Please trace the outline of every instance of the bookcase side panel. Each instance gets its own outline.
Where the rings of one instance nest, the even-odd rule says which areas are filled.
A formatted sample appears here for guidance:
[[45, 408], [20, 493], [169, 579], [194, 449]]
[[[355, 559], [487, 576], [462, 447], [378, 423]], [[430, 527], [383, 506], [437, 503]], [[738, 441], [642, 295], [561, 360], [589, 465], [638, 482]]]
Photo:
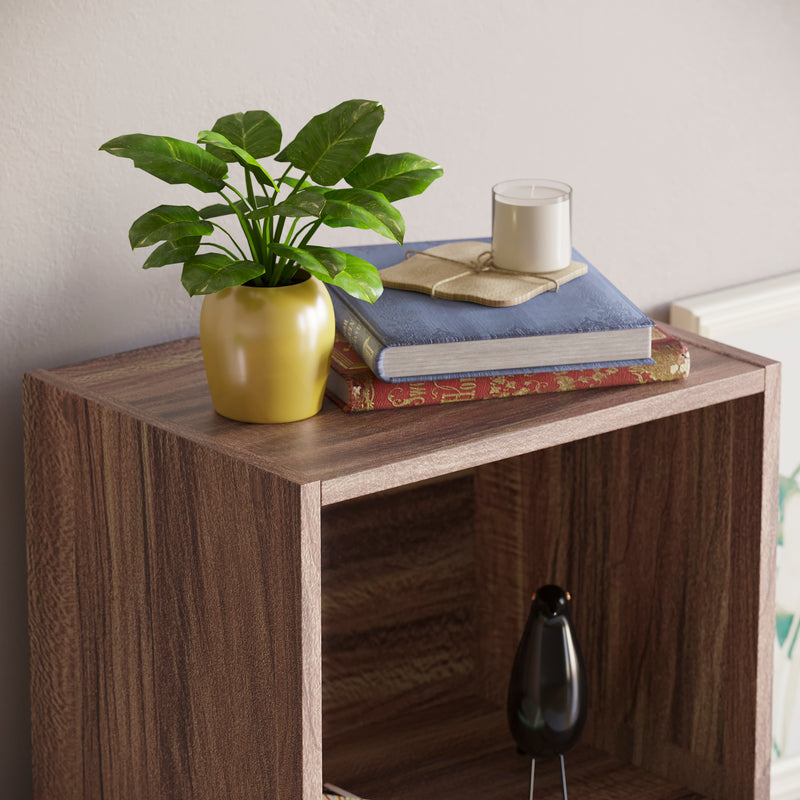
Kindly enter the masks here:
[[23, 385], [24, 408], [26, 539], [28, 570], [28, 613], [29, 625], [33, 791], [35, 799], [56, 798], [78, 800], [83, 797], [82, 787], [80, 641], [79, 609], [75, 573], [75, 539], [77, 530], [86, 523], [79, 467], [81, 456], [78, 442], [72, 435], [71, 419], [77, 406], [65, 394], [30, 376], [26, 376]]
[[269, 796], [280, 800], [317, 799], [321, 780], [321, 674], [319, 598], [319, 487], [300, 487], [90, 401], [76, 403], [70, 431], [81, 455], [73, 480], [75, 489], [74, 573], [79, 614], [77, 685], [64, 684], [65, 697], [38, 711], [47, 726], [62, 699], [79, 707], [80, 787], [73, 793], [59, 792], [41, 797], [184, 798], [199, 800], [230, 796]]
[[[731, 524], [732, 559], [732, 590], [729, 601], [732, 626], [727, 641], [726, 672], [722, 677], [731, 707], [738, 710], [736, 724], [727, 726], [726, 735], [726, 761], [733, 763], [744, 753], [752, 753], [751, 778], [755, 800], [769, 800], [772, 739], [772, 693], [775, 638], [775, 597], [777, 534], [779, 486], [778, 465], [780, 375], [778, 364], [767, 369], [765, 393], [738, 404], [733, 446], [734, 454]], [[742, 773], [743, 782], [749, 773]]]
[[584, 740], [597, 747], [718, 800], [761, 800], [763, 788], [756, 788], [763, 738], [754, 734], [759, 699], [760, 607], [763, 411], [759, 395], [548, 449], [482, 469], [476, 472], [476, 560], [481, 591], [477, 612], [479, 671], [487, 697], [503, 703], [508, 671], [533, 591], [542, 583], [560, 583], [574, 595], [573, 614], [589, 671], [592, 706]]

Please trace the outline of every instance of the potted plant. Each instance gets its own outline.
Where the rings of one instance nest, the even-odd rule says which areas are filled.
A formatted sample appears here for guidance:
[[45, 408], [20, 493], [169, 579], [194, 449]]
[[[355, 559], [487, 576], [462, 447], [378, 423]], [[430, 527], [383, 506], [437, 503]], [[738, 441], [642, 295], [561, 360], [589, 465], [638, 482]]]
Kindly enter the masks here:
[[[348, 100], [313, 118], [281, 150], [282, 128], [267, 111], [249, 111], [223, 116], [194, 142], [139, 133], [116, 137], [99, 149], [132, 160], [135, 166], [170, 184], [187, 184], [206, 194], [219, 194], [222, 201], [199, 209], [184, 205], [161, 205], [140, 216], [130, 227], [129, 238], [132, 248], [156, 246], [142, 265], [146, 269], [182, 263], [182, 284], [190, 295], [204, 295], [200, 323], [203, 356], [214, 408], [224, 416], [248, 422], [285, 422], [313, 416], [321, 407], [334, 336], [333, 309], [324, 283], [330, 283], [363, 300], [374, 302], [383, 290], [377, 269], [367, 261], [337, 249], [309, 244], [320, 226], [369, 229], [402, 244], [405, 222], [393, 202], [422, 192], [443, 172], [433, 161], [410, 153], [369, 154], [377, 130], [384, 118], [384, 109], [377, 101]], [[244, 181], [238, 188], [228, 179], [230, 164], [241, 166]], [[238, 238], [219, 221], [227, 216], [236, 218]], [[269, 157], [286, 167], [268, 170], [259, 160]]]

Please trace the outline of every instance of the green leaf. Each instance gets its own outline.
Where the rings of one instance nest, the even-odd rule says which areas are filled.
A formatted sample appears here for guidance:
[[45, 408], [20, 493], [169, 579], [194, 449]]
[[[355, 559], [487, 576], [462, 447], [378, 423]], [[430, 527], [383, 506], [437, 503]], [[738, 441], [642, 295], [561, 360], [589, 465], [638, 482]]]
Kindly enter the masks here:
[[791, 630], [791, 626], [794, 616], [791, 612], [787, 612], [778, 608], [776, 615], [776, 636], [779, 646], [783, 646]]
[[405, 224], [402, 216], [381, 193], [369, 190], [352, 188], [328, 190], [325, 195], [325, 204], [321, 217], [322, 223], [330, 227], [356, 227], [375, 231], [402, 244], [405, 231]]
[[251, 219], [259, 219], [271, 216], [296, 217], [319, 217], [325, 203], [325, 195], [311, 190], [302, 190], [290, 196], [284, 201], [271, 207], [256, 211], [249, 215]]
[[310, 252], [310, 248], [300, 248], [274, 242], [267, 245], [268, 251], [290, 262], [295, 262], [312, 274], [324, 281], [330, 282], [330, 276], [325, 268], [317, 258]]
[[153, 250], [143, 264], [143, 269], [156, 268], [172, 264], [182, 263], [195, 255], [201, 240], [201, 236], [193, 236], [173, 241], [166, 241]]
[[222, 253], [205, 253], [194, 256], [186, 261], [182, 273], [181, 281], [190, 296], [214, 293], [226, 288], [242, 285], [248, 281], [264, 273], [265, 269], [263, 265], [251, 261], [235, 260]]
[[[231, 215], [235, 213], [234, 209], [228, 203], [220, 203], [207, 206], [199, 210], [199, 214], [202, 219], [209, 219], [222, 216]], [[240, 200], [234, 202], [233, 206], [243, 214], [250, 214], [250, 207], [247, 202]], [[259, 197], [255, 198], [257, 207], [271, 206], [271, 200], [267, 197]]]
[[[240, 112], [222, 117], [212, 126], [212, 131], [221, 134], [230, 143], [248, 152], [252, 157], [259, 159], [276, 154], [280, 147], [282, 134], [280, 124], [266, 111], [251, 110], [246, 112]], [[224, 149], [208, 144], [207, 151], [226, 161], [233, 161], [234, 157]]]
[[314, 189], [320, 191], [325, 187], [319, 187], [307, 180], [302, 181], [298, 178], [287, 176], [282, 179], [282, 183], [294, 188], [309, 189]]
[[384, 118], [384, 108], [376, 102], [356, 99], [345, 102], [311, 119], [296, 136], [276, 157], [276, 161], [287, 162], [307, 173], [319, 184], [330, 186], [336, 183], [352, 170], [369, 152], [376, 132]]
[[250, 153], [238, 146], [231, 143], [222, 134], [212, 131], [201, 131], [198, 135], [198, 142], [207, 144], [212, 143], [216, 145], [216, 149], [230, 152], [242, 162], [252, 168], [257, 174], [261, 176], [277, 190], [277, 186], [269, 173]]
[[338, 273], [332, 283], [358, 299], [373, 303], [379, 298], [383, 291], [383, 285], [377, 268], [372, 264], [356, 256], [327, 248], [317, 248], [321, 250], [327, 250], [331, 253], [341, 253], [344, 257], [346, 265], [344, 271]]
[[160, 241], [172, 241], [181, 239], [191, 236], [200, 236], [207, 235], [213, 232], [213, 224], [201, 220], [199, 213], [194, 208], [187, 206], [160, 205], [144, 214], [134, 221], [129, 231], [129, 240], [132, 248], [149, 246]]
[[345, 181], [353, 187], [373, 190], [381, 193], [391, 202], [407, 197], [420, 194], [436, 179], [442, 176], [444, 170], [429, 159], [410, 153], [400, 153], [388, 155], [375, 153], [367, 157], [345, 176]]
[[373, 303], [381, 295], [383, 288], [378, 270], [371, 264], [363, 259], [335, 249], [315, 246], [308, 246], [300, 248], [274, 243], [269, 245], [269, 250], [280, 257], [296, 262], [308, 272], [324, 282], [336, 285], [355, 297]]
[[227, 177], [227, 164], [196, 144], [173, 138], [143, 134], [131, 134], [118, 137], [103, 144], [99, 149], [116, 156], [133, 159], [134, 166], [170, 184], [187, 184], [204, 192], [214, 192], [224, 188], [223, 178]]

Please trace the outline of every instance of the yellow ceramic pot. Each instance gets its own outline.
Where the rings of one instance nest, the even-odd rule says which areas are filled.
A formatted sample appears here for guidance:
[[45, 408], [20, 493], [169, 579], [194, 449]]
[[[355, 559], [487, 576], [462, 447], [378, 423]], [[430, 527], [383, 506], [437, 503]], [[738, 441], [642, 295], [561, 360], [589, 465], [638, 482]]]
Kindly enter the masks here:
[[213, 405], [220, 415], [243, 422], [266, 423], [289, 422], [307, 418], [317, 413], [322, 405], [335, 333], [333, 307], [327, 291], [318, 279], [310, 277], [302, 282], [286, 286], [267, 288], [239, 286], [205, 296], [200, 319], [201, 346]]

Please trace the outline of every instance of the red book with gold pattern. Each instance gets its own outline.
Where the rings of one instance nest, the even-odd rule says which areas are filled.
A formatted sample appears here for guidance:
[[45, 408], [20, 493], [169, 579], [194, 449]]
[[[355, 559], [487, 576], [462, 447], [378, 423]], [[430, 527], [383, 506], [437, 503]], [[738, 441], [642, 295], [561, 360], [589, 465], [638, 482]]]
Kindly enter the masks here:
[[689, 351], [683, 343], [656, 326], [652, 331], [652, 357], [655, 363], [643, 365], [602, 367], [569, 371], [471, 377], [403, 383], [385, 382], [372, 373], [358, 354], [337, 331], [327, 389], [328, 396], [347, 412], [376, 410], [515, 396], [667, 381], [684, 378], [689, 374], [690, 362]]

